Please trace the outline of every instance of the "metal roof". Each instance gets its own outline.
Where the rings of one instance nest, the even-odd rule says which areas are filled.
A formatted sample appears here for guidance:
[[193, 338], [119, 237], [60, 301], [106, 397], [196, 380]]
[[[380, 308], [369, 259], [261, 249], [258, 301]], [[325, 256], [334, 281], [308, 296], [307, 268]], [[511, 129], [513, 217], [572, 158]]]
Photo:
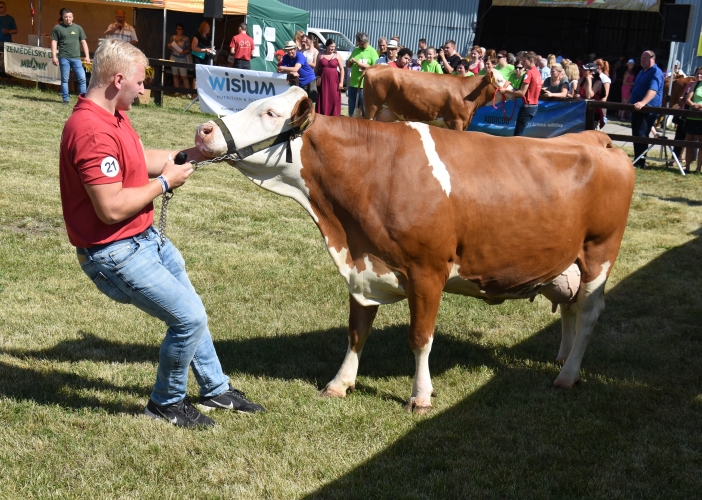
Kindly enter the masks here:
[[433, 4], [424, 0], [405, 0], [401, 2], [379, 2], [372, 0], [357, 0], [353, 2], [338, 0], [280, 0], [284, 3], [310, 12], [310, 26], [339, 31], [352, 40], [357, 32], [363, 31], [369, 34], [372, 46], [375, 46], [378, 38], [399, 35], [402, 45], [416, 51], [419, 38], [426, 38], [428, 45], [441, 46], [448, 38], [456, 41], [458, 51], [464, 55], [473, 43], [479, 0], [446, 0], [438, 4]]

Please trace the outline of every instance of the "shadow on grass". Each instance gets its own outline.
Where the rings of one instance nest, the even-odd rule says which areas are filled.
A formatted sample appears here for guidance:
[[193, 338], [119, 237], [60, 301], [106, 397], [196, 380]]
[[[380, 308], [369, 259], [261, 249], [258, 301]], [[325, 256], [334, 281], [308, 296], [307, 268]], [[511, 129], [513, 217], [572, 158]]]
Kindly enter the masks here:
[[[568, 392], [550, 388], [557, 371], [552, 362], [557, 350], [560, 326], [556, 322], [513, 347], [482, 346], [467, 331], [463, 339], [437, 335], [430, 362], [434, 377], [454, 367], [487, 367], [493, 375], [486, 384], [461, 401], [426, 418], [406, 415], [417, 423], [413, 429], [379, 453], [313, 493], [308, 498], [694, 498], [702, 485], [702, 327], [702, 297], [697, 289], [702, 281], [702, 238], [697, 237], [686, 244], [670, 250], [618, 284], [607, 295], [607, 309], [601, 317], [584, 360], [581, 385]], [[215, 344], [226, 371], [290, 380], [301, 379], [322, 385], [335, 375], [346, 349], [346, 329], [338, 328], [289, 336], [222, 341]], [[71, 407], [100, 407], [116, 413], [126, 409], [78, 395], [82, 390], [131, 391], [147, 397], [150, 387], [125, 388], [71, 374], [28, 370], [0, 363], [0, 395]], [[372, 388], [372, 378], [412, 375], [415, 366], [406, 340], [407, 326], [374, 330], [366, 347], [359, 372], [366, 380], [357, 390], [397, 402], [396, 411], [401, 413], [399, 397]], [[63, 361], [156, 361], [158, 347], [138, 344], [118, 344], [84, 332], [80, 339], [59, 344], [48, 350], [4, 353], [19, 357]], [[441, 406], [442, 387], [438, 387], [437, 407]]]
[[695, 200], [687, 198], [679, 197], [667, 197], [669, 198], [659, 196], [654, 194], [650, 194], [646, 193], [647, 194], [642, 194], [642, 196], [655, 198], [661, 201], [665, 201], [670, 202], [679, 203], [694, 207], [702, 206], [702, 200]]
[[33, 96], [29, 96], [16, 94], [12, 96], [15, 99], [24, 100], [28, 100], [34, 102], [45, 102], [57, 104], [62, 105], [61, 97], [60, 94], [52, 94], [57, 97], [52, 99], [50, 98], [38, 98]]
[[[607, 295], [607, 310], [601, 317], [583, 363], [583, 382], [569, 392], [550, 388], [557, 371], [547, 364], [553, 360], [557, 323], [504, 352], [505, 358], [514, 360], [503, 365], [493, 362], [494, 377], [477, 391], [446, 410], [426, 418], [411, 416], [417, 423], [411, 431], [372, 458], [307, 497], [311, 499], [390, 498], [690, 498], [696, 496], [702, 483], [702, 321], [702, 303], [698, 289], [702, 279], [702, 243], [699, 237], [664, 254], [617, 285]], [[465, 345], [460, 356], [449, 353], [452, 347], [440, 351], [443, 340], [437, 336], [430, 363], [431, 367], [447, 363], [441, 359], [445, 354], [467, 360], [490, 356]], [[528, 365], [528, 359], [544, 362], [539, 365]], [[369, 368], [364, 357], [362, 368]]]

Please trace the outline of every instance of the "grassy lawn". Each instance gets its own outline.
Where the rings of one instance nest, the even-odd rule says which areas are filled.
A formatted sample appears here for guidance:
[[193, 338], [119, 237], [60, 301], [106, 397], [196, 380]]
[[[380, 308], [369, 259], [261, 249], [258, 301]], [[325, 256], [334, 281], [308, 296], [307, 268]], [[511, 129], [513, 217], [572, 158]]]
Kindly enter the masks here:
[[[702, 297], [702, 176], [681, 177], [672, 167], [637, 171], [637, 184], [622, 248], [607, 288], [607, 309], [600, 319], [583, 362], [582, 383], [569, 392], [550, 388], [560, 368], [554, 363], [560, 340], [560, 322], [544, 298], [489, 306], [477, 300], [444, 295], [430, 364], [436, 391], [433, 413], [426, 417], [404, 413], [401, 403], [410, 396], [415, 361], [406, 341], [409, 316], [406, 302], [381, 307], [361, 362], [357, 390], [344, 400], [320, 399], [316, 391], [334, 376], [346, 352], [347, 292], [310, 217], [293, 201], [261, 190], [225, 163], [200, 169], [169, 204], [169, 236], [183, 253], [193, 282], [208, 310], [212, 335], [225, 370], [248, 396], [268, 409], [267, 414], [245, 417], [222, 413], [213, 415], [219, 425], [212, 431], [184, 431], [141, 415], [153, 385], [163, 325], [134, 308], [113, 303], [97, 291], [80, 269], [63, 227], [58, 182], [58, 151], [62, 127], [72, 109], [62, 106], [58, 94], [0, 85], [0, 332], [0, 498], [362, 498], [692, 498], [702, 487]], [[192, 145], [195, 126], [211, 118], [194, 110], [181, 114], [187, 100], [165, 97], [164, 107], [138, 106], [129, 114], [146, 147], [174, 148]], [[193, 376], [188, 394], [198, 396]]]

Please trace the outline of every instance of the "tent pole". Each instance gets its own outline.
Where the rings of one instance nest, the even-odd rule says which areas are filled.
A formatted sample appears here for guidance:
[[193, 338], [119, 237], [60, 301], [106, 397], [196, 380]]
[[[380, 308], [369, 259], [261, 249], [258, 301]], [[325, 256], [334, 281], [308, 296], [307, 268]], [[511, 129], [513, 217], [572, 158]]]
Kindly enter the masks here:
[[165, 59], [165, 54], [166, 48], [165, 44], [166, 40], [166, 26], [167, 14], [167, 10], [168, 9], [164, 8], [163, 13], [163, 24], [162, 45], [162, 54], [161, 59]]
[[38, 0], [38, 9], [37, 28], [37, 32], [38, 36], [37, 41], [37, 46], [41, 46], [41, 37], [42, 33], [41, 28], [42, 6], [42, 0]]
[[[212, 47], [214, 50], [215, 46], [215, 17], [213, 17], [212, 20]], [[214, 55], [210, 61], [210, 65], [212, 66], [213, 65], [216, 54]]]

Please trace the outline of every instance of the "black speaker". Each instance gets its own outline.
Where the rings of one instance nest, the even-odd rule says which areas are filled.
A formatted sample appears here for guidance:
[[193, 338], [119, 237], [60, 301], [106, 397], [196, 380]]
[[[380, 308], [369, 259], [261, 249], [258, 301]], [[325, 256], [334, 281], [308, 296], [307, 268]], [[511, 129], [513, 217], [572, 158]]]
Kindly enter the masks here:
[[204, 0], [204, 12], [203, 14], [206, 19], [216, 18], [217, 19], [223, 19], [223, 0]]
[[666, 6], [662, 41], [675, 42], [688, 42], [690, 38], [692, 18], [692, 5], [686, 4], [668, 4]]

